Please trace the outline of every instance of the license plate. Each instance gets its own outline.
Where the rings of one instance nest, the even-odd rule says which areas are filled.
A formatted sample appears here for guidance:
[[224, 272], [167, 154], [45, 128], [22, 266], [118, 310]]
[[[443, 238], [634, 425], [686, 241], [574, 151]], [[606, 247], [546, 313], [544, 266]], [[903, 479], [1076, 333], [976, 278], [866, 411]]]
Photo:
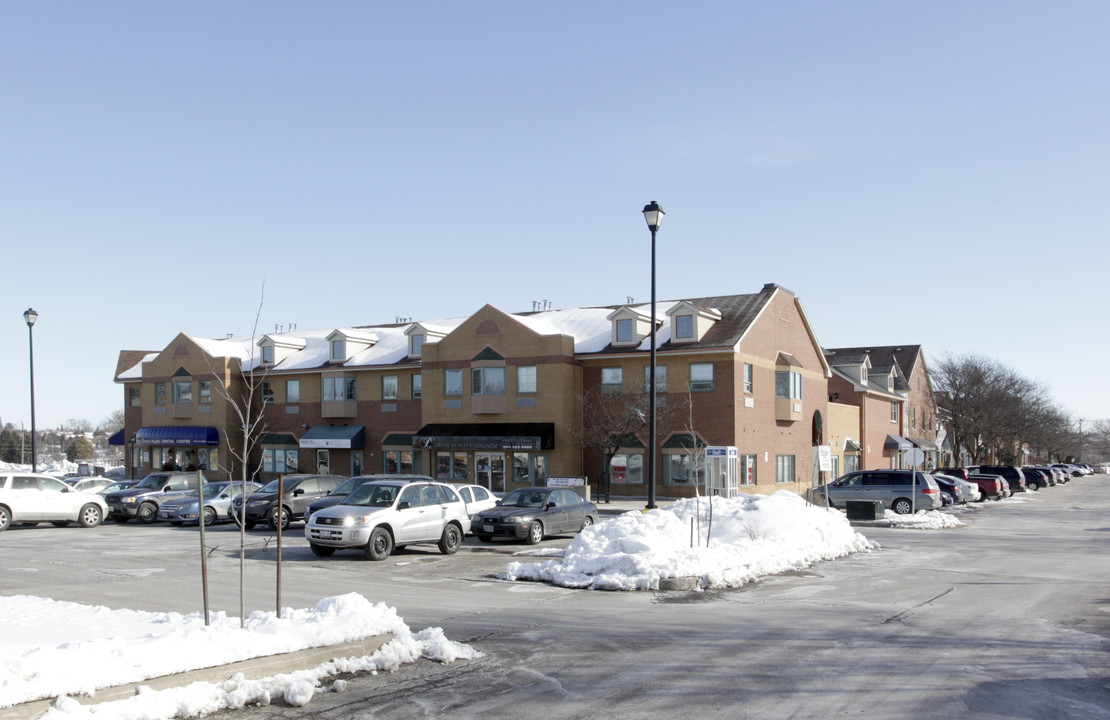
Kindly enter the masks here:
[[492, 525], [483, 525], [483, 531], [486, 532], [493, 532], [494, 530], [494, 526]]

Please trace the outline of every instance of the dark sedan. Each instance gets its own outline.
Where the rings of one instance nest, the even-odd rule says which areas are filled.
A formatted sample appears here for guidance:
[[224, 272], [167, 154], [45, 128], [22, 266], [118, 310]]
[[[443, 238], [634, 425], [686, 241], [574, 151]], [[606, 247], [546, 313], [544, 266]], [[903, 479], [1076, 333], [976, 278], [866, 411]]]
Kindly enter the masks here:
[[586, 501], [571, 489], [535, 487], [515, 490], [506, 495], [496, 507], [476, 514], [472, 520], [472, 531], [482, 541], [489, 541], [496, 537], [508, 537], [525, 540], [529, 544], [539, 543], [546, 535], [573, 534], [597, 522], [599, 512], [595, 504]]

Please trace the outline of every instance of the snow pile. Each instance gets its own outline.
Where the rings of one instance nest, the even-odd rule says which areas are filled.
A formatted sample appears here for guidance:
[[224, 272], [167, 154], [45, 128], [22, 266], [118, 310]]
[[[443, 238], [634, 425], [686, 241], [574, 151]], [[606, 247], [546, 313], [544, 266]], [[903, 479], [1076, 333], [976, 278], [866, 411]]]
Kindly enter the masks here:
[[[0, 616], [5, 617], [5, 631], [0, 648], [0, 708], [40, 698], [60, 697], [46, 717], [98, 716], [153, 719], [192, 716], [281, 697], [296, 707], [309, 701], [323, 678], [340, 673], [390, 670], [423, 657], [443, 662], [481, 656], [468, 646], [448, 641], [438, 627], [414, 634], [392, 608], [352, 593], [322, 600], [312, 609], [284, 609], [280, 619], [273, 613], [253, 612], [241, 629], [239, 619], [213, 612], [210, 626], [204, 626], [203, 614], [152, 613], [104, 608], [26, 596], [0, 597]], [[259, 680], [248, 680], [239, 675], [221, 684], [201, 683], [158, 692], [143, 687], [134, 698], [85, 707], [66, 695], [95, 695], [95, 689], [137, 682], [164, 675], [220, 665], [250, 658], [358, 640], [386, 633], [395, 637], [371, 656], [331, 661], [313, 669]]]
[[883, 520], [874, 521], [874, 525], [913, 529], [946, 529], [965, 525], [958, 518], [951, 514], [932, 510], [902, 515], [886, 510]]
[[528, 563], [510, 562], [503, 577], [510, 580], [539, 580], [567, 587], [613, 590], [657, 590], [661, 578], [698, 577], [700, 587], [736, 587], [763, 577], [878, 547], [853, 530], [843, 514], [807, 503], [795, 493], [780, 491], [770, 495], [744, 495], [730, 499], [690, 498], [647, 513], [631, 512], [584, 530], [569, 544], [562, 559]]

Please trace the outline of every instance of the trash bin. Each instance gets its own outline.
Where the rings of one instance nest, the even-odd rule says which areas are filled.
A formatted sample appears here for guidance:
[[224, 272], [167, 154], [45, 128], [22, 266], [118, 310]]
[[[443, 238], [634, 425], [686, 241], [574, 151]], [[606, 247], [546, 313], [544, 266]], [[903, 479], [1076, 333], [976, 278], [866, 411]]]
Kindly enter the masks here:
[[855, 500], [845, 502], [847, 518], [850, 520], [873, 520], [882, 519], [885, 515], [884, 507], [881, 501], [863, 501]]

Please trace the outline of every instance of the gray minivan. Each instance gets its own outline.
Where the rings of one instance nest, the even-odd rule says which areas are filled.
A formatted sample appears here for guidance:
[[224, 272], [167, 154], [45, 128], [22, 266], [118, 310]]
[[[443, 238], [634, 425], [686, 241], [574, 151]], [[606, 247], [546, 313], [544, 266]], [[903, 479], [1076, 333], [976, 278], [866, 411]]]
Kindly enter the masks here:
[[[864, 470], [847, 474], [828, 484], [813, 489], [814, 504], [824, 504], [827, 493], [830, 506], [844, 508], [846, 502], [854, 500], [867, 501], [880, 501], [885, 509], [890, 509], [899, 514], [908, 514], [916, 510], [939, 509], [943, 504], [939, 487], [931, 475], [920, 471], [902, 470]], [[911, 476], [916, 476], [915, 488], [911, 488]]]

